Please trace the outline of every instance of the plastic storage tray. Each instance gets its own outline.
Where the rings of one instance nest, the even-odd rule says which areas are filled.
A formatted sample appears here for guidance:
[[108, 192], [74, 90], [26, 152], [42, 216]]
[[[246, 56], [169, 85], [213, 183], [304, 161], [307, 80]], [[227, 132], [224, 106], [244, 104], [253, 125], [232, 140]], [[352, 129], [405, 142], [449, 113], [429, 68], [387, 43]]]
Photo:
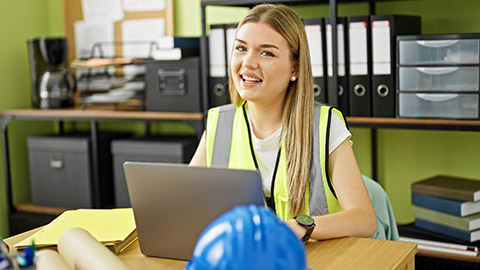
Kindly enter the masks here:
[[399, 117], [424, 118], [439, 118], [462, 119], [477, 119], [479, 114], [479, 94], [459, 94], [451, 93], [447, 94], [411, 93], [399, 93]]
[[399, 90], [404, 91], [454, 91], [479, 91], [479, 66], [463, 66], [461, 67], [399, 67]]
[[480, 63], [479, 58], [479, 39], [439, 39], [435, 40], [399, 40], [399, 64], [404, 65], [440, 64], [476, 64]]

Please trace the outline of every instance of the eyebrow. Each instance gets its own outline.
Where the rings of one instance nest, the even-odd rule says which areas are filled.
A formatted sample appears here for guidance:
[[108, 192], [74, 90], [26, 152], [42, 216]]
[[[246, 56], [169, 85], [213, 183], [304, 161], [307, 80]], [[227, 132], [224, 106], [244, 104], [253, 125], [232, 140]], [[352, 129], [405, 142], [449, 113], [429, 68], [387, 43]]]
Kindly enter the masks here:
[[[274, 48], [279, 50], [279, 47], [275, 45], [271, 44], [261, 44], [260, 47], [263, 48]], [[243, 40], [236, 38], [235, 40], [242, 43], [247, 44], [247, 42]]]

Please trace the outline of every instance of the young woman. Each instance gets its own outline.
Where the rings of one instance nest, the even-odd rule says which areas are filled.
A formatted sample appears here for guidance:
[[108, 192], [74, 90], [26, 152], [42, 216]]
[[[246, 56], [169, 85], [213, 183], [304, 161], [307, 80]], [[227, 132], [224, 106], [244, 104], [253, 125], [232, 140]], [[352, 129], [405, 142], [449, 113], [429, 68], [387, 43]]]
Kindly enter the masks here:
[[285, 221], [299, 237], [305, 240], [309, 238], [324, 239], [348, 236], [371, 237], [376, 230], [376, 218], [349, 140], [351, 136], [340, 112], [330, 107], [314, 103], [313, 83], [308, 44], [303, 24], [295, 12], [283, 5], [262, 4], [255, 7], [239, 24], [231, 57], [229, 86], [232, 104], [210, 109], [207, 116], [207, 126], [190, 166], [211, 166], [259, 170], [261, 174], [267, 203], [281, 219]]

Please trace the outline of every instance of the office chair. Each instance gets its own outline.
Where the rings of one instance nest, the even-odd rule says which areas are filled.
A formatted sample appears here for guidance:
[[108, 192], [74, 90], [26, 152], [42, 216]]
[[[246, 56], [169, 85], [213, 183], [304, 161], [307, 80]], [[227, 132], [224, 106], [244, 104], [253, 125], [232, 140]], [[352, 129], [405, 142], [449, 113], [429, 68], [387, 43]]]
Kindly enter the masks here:
[[398, 240], [399, 238], [398, 230], [395, 219], [394, 215], [388, 195], [380, 184], [368, 177], [364, 175], [362, 175], [366, 187], [369, 195], [376, 214], [377, 220], [377, 226], [375, 234], [371, 238], [375, 239], [392, 240]]

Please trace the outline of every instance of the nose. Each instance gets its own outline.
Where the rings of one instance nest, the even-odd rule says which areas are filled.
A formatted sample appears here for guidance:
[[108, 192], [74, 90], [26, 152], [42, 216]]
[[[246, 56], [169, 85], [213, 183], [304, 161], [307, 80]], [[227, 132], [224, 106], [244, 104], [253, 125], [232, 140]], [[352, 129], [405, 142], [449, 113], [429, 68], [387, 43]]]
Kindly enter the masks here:
[[258, 66], [258, 62], [257, 55], [255, 52], [251, 51], [246, 54], [245, 54], [242, 62], [242, 66], [246, 68], [252, 69], [256, 69]]

